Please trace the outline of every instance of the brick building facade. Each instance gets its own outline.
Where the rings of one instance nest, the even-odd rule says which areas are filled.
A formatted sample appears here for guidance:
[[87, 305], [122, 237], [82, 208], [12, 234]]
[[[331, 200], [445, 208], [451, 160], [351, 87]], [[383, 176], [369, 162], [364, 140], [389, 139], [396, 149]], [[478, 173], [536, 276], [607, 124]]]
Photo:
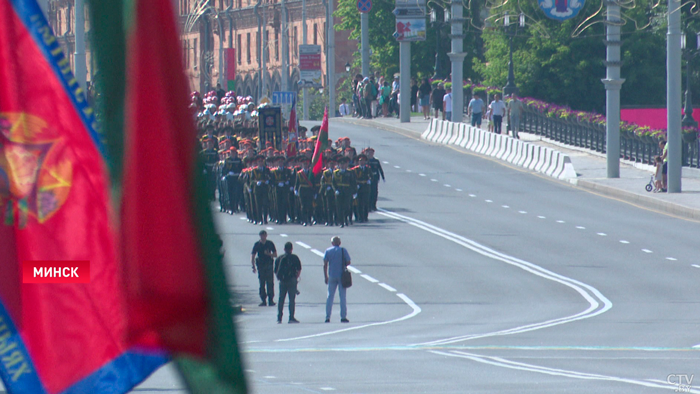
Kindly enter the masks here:
[[[261, 56], [259, 43], [261, 38], [267, 43], [265, 47], [266, 62], [263, 92], [284, 91], [296, 91], [299, 79], [299, 64], [298, 45], [302, 44], [302, 0], [287, 0], [289, 64], [288, 87], [282, 86], [282, 36], [281, 27], [282, 7], [278, 0], [225, 0], [174, 0], [179, 16], [183, 64], [191, 89], [202, 91], [215, 86], [219, 82], [226, 86], [221, 70], [225, 66], [225, 49], [233, 47], [235, 54], [236, 90], [239, 95], [260, 97], [259, 90]], [[74, 28], [74, 0], [47, 0], [47, 18], [73, 67], [75, 47]], [[325, 82], [326, 78], [326, 11], [322, 0], [306, 0], [307, 23], [307, 43], [322, 45], [322, 68]], [[336, 31], [335, 35], [336, 85], [345, 74], [345, 64], [352, 61], [353, 55], [357, 50], [357, 40], [349, 40], [349, 31]], [[94, 70], [90, 47], [89, 21], [86, 16], [86, 56], [89, 82]], [[262, 27], [259, 33], [259, 19]]]

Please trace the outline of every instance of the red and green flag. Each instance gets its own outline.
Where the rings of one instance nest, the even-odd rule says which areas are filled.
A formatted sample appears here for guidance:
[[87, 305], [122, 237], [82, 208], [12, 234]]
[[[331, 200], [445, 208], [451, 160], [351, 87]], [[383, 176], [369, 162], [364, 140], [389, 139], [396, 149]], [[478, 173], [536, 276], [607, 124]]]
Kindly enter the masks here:
[[323, 152], [328, 146], [328, 109], [326, 106], [324, 113], [324, 115], [317, 139], [314, 151], [312, 158], [312, 162], [313, 174], [316, 176], [322, 171], [323, 167]]
[[[102, 138], [95, 130], [95, 115], [71, 71], [70, 64], [35, 0], [0, 0], [0, 377], [9, 393], [122, 393], [128, 391], [168, 360], [161, 349], [145, 349], [127, 341], [128, 326], [126, 301], [118, 255], [115, 212], [110, 201], [109, 173], [104, 161]], [[67, 283], [58, 266], [87, 266], [88, 271], [81, 271], [81, 283]], [[43, 275], [42, 268], [51, 267], [51, 274]], [[40, 279], [51, 283], [29, 283]]]

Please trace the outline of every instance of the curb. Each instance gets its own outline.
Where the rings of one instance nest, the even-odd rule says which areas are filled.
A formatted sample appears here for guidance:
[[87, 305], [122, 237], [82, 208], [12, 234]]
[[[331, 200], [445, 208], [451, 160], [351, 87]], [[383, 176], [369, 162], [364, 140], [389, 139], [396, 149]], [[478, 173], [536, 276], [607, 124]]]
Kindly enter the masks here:
[[[662, 200], [591, 181], [571, 177], [563, 180], [572, 186], [608, 197], [619, 199], [624, 202], [663, 213], [688, 219], [700, 221], [700, 210], [675, 203]], [[400, 127], [356, 119], [334, 118], [346, 123], [375, 128], [394, 132], [427, 142], [433, 142], [422, 138], [422, 134]], [[527, 169], [537, 164], [537, 160], [533, 160], [533, 154], [539, 153], [538, 144], [521, 144], [520, 152], [516, 153], [514, 162], [508, 163]], [[476, 153], [486, 145], [488, 141], [480, 140], [474, 130], [467, 129], [463, 139], [459, 142], [459, 146]], [[568, 162], [564, 172], [575, 173]], [[427, 136], [429, 129], [422, 133]], [[548, 179], [560, 180], [552, 177]], [[433, 125], [433, 121], [429, 127]]]

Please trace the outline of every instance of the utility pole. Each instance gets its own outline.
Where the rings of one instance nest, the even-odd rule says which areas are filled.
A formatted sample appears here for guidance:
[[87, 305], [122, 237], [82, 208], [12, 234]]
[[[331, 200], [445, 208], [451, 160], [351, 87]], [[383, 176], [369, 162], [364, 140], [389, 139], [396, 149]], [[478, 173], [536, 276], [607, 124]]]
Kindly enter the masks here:
[[85, 47], [85, 19], [84, 0], [75, 0], [75, 5], [74, 9], [75, 15], [74, 22], [75, 42], [74, 63], [75, 65], [74, 74], [82, 89], [86, 89], [86, 79], [87, 75]]
[[[306, 0], [302, 0], [302, 24], [303, 22], [302, 31], [302, 39], [303, 45], [307, 45], [307, 32], [306, 9]], [[309, 112], [308, 89], [306, 86], [306, 81], [304, 81], [303, 94], [303, 120], [309, 120]], [[295, 48], [295, 50], [299, 51], [299, 48]]]
[[335, 56], [334, 21], [333, 13], [335, 0], [328, 0], [327, 20], [326, 24], [327, 28], [327, 69], [329, 101], [329, 118], [335, 117], [335, 98], [336, 94], [335, 71]]
[[281, 91], [289, 91], [289, 84], [288, 80], [289, 74], [288, 72], [289, 68], [289, 60], [288, 53], [289, 55], [288, 36], [288, 15], [287, 8], [285, 0], [280, 0], [281, 12], [281, 36], [282, 42], [281, 49], [282, 47], [281, 66]]
[[411, 73], [411, 42], [406, 41], [402, 41], [399, 43], [400, 49], [400, 71], [399, 90], [402, 97], [400, 99], [400, 106], [399, 110], [401, 123], [406, 123], [410, 122], [411, 111], [410, 106], [410, 93], [411, 89], [410, 85]]
[[369, 26], [369, 16], [366, 12], [361, 14], [361, 51], [362, 73], [363, 77], [369, 77], [369, 64], [370, 50], [368, 24]]
[[[263, 95], [263, 73], [264, 69], [262, 65], [263, 63], [262, 59], [263, 55], [263, 48], [261, 42], [258, 42], [257, 48], [260, 52], [258, 58], [260, 63], [258, 83], [258, 94], [255, 100], [259, 103]], [[258, 23], [258, 40], [261, 41], [263, 36], [262, 31], [262, 17], [259, 10], [262, 0], [258, 0], [254, 7], [254, 12], [256, 16]]]
[[463, 8], [462, 1], [458, 0], [451, 0], [451, 12], [452, 16], [451, 21], [451, 52], [448, 54], [451, 60], [452, 102], [452, 122], [461, 123], [463, 118], [463, 64], [466, 54], [463, 50], [463, 24], [465, 20], [463, 18]]
[[622, 22], [621, 17], [621, 11], [619, 3], [612, 1], [607, 2], [606, 37], [606, 79], [601, 80], [605, 84], [606, 94], [606, 144], [607, 178], [620, 178], [620, 92], [623, 81], [625, 80], [620, 78], [620, 71], [621, 65], [620, 52], [621, 42], [620, 27]]
[[667, 192], [672, 193], [681, 193], [682, 170], [681, 153], [682, 148], [681, 129], [681, 4], [679, 0], [668, 0], [668, 21], [667, 44], [667, 147], [668, 151], [667, 178]]

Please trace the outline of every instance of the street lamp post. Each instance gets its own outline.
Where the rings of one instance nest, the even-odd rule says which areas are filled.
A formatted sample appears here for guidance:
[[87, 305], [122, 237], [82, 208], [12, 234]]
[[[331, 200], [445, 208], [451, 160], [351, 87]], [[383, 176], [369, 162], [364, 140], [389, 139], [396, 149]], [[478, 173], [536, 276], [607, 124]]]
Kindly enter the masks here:
[[681, 33], [681, 49], [685, 51], [686, 65], [686, 84], [685, 99], [684, 116], [681, 123], [683, 127], [688, 127], [697, 128], [698, 124], [694, 119], [692, 115], [693, 113], [692, 99], [691, 82], [691, 60], [697, 55], [700, 48], [700, 33], [696, 33], [696, 49], [687, 48], [687, 42], [686, 44], [687, 37], [685, 33]]
[[430, 12], [430, 20], [433, 27], [436, 27], [436, 50], [434, 72], [432, 79], [442, 79], [442, 69], [440, 61], [440, 46], [441, 28], [448, 24], [449, 18], [449, 11], [444, 9], [444, 22], [437, 20], [437, 13], [435, 8], [432, 8]]
[[515, 83], [513, 59], [513, 40], [517, 33], [519, 28], [523, 28], [525, 25], [525, 18], [524, 13], [521, 12], [519, 16], [519, 21], [518, 25], [511, 25], [510, 20], [510, 16], [507, 10], [504, 17], [504, 28], [509, 39], [509, 53], [508, 74], [507, 83], [503, 89], [503, 94], [508, 95], [514, 93], [518, 93], [519, 90]]
[[351, 66], [349, 62], [347, 64], [346, 62], [345, 69], [348, 74], [349, 73], [351, 68]]

